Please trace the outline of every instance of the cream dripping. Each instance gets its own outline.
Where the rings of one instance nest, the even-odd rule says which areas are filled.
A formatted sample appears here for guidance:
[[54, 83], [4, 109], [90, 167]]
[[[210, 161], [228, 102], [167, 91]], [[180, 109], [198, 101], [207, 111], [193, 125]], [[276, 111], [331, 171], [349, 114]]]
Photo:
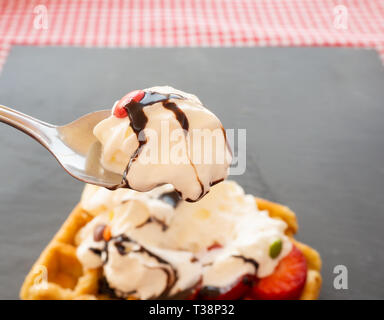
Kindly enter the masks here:
[[[127, 189], [111, 191], [99, 187], [87, 185], [83, 194], [81, 204], [86, 211], [96, 216], [77, 235], [77, 256], [85, 268], [102, 268], [106, 281], [118, 297], [133, 296], [140, 299], [179, 296], [198, 284], [207, 287], [223, 288], [232, 284], [244, 275], [255, 275], [260, 278], [271, 275], [279, 262], [289, 253], [293, 245], [284, 232], [287, 226], [283, 221], [270, 218], [266, 211], [259, 211], [253, 196], [244, 194], [243, 189], [233, 181], [225, 181], [213, 187], [210, 193], [198, 202], [192, 203], [173, 198], [174, 189], [170, 184], [142, 193]], [[282, 250], [276, 258], [269, 257], [269, 247], [277, 239], [282, 240]], [[110, 227], [111, 238], [107, 241], [99, 239], [99, 229]], [[220, 244], [219, 248], [208, 250], [214, 244]]]
[[[202, 198], [209, 191], [211, 186], [223, 180], [227, 177], [229, 165], [232, 159], [231, 152], [226, 140], [225, 132], [220, 121], [214, 114], [204, 107], [197, 97], [170, 87], [165, 86], [138, 90], [128, 94], [116, 103], [110, 117], [100, 122], [94, 129], [94, 133], [102, 145], [101, 164], [108, 170], [123, 175], [123, 182], [115, 188], [127, 187], [137, 191], [145, 192], [164, 184], [172, 184], [182, 198], [188, 201], [196, 201]], [[209, 147], [204, 146], [209, 142]]]

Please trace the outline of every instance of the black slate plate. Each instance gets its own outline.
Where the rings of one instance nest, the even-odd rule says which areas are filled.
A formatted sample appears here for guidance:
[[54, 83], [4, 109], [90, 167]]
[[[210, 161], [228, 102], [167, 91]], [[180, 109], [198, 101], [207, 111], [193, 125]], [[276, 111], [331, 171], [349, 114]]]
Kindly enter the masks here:
[[[383, 274], [384, 254], [383, 238], [384, 206], [384, 70], [375, 51], [347, 49], [315, 48], [150, 49], [104, 49], [13, 47], [0, 79], [0, 103], [55, 124], [63, 124], [100, 107], [109, 106], [129, 90], [157, 85], [169, 84], [188, 92], [196, 93], [208, 107], [220, 117], [227, 128], [247, 128], [247, 174], [233, 178], [242, 184], [246, 191], [288, 205], [297, 213], [300, 226], [299, 239], [318, 249], [322, 255], [324, 284], [321, 297], [325, 299], [384, 298]], [[78, 200], [83, 185], [60, 169], [49, 153], [28, 137], [5, 125], [0, 125], [0, 284], [0, 298], [16, 298], [23, 278], [41, 251], [58, 229]], [[344, 264], [349, 270], [348, 290], [337, 290], [333, 288], [334, 266]]]

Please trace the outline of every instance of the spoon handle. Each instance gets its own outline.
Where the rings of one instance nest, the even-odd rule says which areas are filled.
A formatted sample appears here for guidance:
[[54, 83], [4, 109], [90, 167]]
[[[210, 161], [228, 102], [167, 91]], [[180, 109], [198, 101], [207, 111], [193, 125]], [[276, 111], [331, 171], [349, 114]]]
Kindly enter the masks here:
[[2, 105], [0, 105], [0, 121], [13, 127], [27, 134], [36, 140], [41, 144], [46, 147], [48, 147], [50, 141], [50, 137], [49, 132], [55, 127], [49, 124], [10, 108]]

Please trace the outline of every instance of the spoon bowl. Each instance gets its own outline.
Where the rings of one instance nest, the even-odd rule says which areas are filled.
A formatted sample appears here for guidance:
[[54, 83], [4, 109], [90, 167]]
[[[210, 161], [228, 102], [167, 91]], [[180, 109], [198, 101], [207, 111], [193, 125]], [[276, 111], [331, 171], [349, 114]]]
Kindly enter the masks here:
[[79, 180], [88, 183], [108, 188], [113, 189], [120, 185], [122, 180], [122, 175], [111, 172], [103, 168], [100, 161], [101, 157], [101, 144], [93, 134], [93, 128], [101, 121], [110, 116], [111, 110], [103, 110], [89, 113], [66, 125], [60, 126], [53, 125], [39, 120], [0, 104], [0, 122], [8, 124], [32, 137], [48, 150], [56, 159], [59, 163], [70, 175]]

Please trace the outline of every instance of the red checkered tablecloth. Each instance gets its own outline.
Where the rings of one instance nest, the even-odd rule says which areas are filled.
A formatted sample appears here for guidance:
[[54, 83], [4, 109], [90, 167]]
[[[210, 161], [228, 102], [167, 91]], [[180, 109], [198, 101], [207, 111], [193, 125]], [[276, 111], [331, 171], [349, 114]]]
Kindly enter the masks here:
[[378, 0], [180, 0], [0, 0], [0, 70], [4, 63], [12, 45], [78, 46], [95, 47], [125, 47], [138, 46], [142, 47], [199, 46], [334, 46], [376, 48], [384, 60], [384, 0]]

